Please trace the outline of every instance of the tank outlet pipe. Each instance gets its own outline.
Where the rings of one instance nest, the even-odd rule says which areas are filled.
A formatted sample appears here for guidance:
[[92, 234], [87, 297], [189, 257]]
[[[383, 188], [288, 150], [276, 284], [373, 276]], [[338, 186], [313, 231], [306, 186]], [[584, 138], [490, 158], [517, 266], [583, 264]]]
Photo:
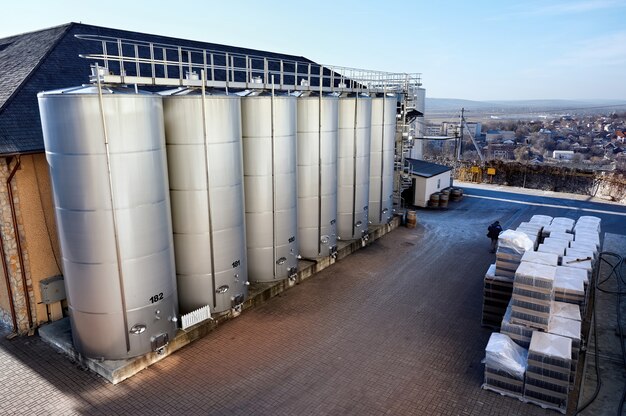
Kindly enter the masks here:
[[[15, 204], [12, 187], [12, 180], [21, 165], [21, 160], [19, 154], [16, 158], [16, 163], [9, 175], [6, 181], [7, 192], [11, 211], [13, 229], [15, 237], [17, 251], [18, 253], [18, 258], [21, 274], [21, 278], [27, 312], [29, 328], [29, 332], [33, 327], [33, 319], [27, 281], [23, 255], [20, 238], [17, 219]], [[9, 159], [7, 159], [7, 168], [9, 165]], [[7, 290], [10, 291], [10, 285]]]

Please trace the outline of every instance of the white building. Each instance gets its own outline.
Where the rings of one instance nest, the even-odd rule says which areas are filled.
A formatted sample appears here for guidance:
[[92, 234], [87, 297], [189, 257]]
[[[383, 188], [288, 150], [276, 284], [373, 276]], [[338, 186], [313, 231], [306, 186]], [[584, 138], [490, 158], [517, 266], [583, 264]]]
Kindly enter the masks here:
[[427, 207], [431, 195], [443, 189], [452, 186], [451, 175], [452, 168], [446, 166], [414, 159], [406, 159], [409, 165], [409, 173], [413, 182], [413, 196], [412, 205], [422, 207]]
[[555, 150], [553, 151], [553, 155], [552, 157], [557, 160], [573, 160], [573, 159], [575, 152], [570, 150]]

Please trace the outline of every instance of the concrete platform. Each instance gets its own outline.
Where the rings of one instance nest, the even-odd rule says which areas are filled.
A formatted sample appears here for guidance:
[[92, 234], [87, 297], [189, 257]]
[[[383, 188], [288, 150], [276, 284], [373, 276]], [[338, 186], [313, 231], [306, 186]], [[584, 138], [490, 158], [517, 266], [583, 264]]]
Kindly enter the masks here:
[[[70, 357], [74, 361], [103, 377], [111, 383], [116, 384], [134, 375], [153, 364], [167, 357], [187, 345], [205, 336], [222, 324], [238, 316], [230, 310], [185, 330], [179, 330], [175, 338], [159, 353], [153, 352], [145, 355], [124, 360], [97, 360], [85, 357], [75, 350], [73, 343], [69, 318], [65, 318], [40, 327], [39, 334], [42, 339]], [[249, 295], [243, 306], [243, 312], [250, 309], [261, 305], [338, 261], [366, 246], [360, 239], [348, 242], [338, 242], [338, 249], [336, 258], [326, 257], [315, 260], [300, 260], [298, 264], [298, 272], [295, 280], [287, 279], [275, 282], [265, 283], [251, 283]], [[371, 226], [367, 243], [371, 243], [399, 226], [400, 218], [396, 216], [392, 220], [390, 224], [379, 226]]]

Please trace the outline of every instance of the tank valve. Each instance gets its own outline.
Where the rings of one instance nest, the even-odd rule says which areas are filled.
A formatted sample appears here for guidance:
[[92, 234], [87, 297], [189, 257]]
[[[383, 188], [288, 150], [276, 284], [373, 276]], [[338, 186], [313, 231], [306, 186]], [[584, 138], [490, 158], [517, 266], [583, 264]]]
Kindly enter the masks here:
[[157, 309], [155, 312], [155, 317], [158, 321], [159, 319], [160, 321], [161, 317], [160, 315], [161, 311]]
[[178, 318], [175, 316], [171, 316], [167, 318], [169, 319], [168, 320], [174, 323], [178, 322]]

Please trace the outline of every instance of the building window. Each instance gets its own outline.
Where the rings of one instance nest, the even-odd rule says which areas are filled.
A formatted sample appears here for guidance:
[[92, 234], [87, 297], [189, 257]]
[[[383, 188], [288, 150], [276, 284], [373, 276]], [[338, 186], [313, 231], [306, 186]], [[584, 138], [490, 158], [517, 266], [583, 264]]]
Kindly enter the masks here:
[[439, 179], [437, 179], [437, 189], [440, 189], [441, 184], [441, 180]]

